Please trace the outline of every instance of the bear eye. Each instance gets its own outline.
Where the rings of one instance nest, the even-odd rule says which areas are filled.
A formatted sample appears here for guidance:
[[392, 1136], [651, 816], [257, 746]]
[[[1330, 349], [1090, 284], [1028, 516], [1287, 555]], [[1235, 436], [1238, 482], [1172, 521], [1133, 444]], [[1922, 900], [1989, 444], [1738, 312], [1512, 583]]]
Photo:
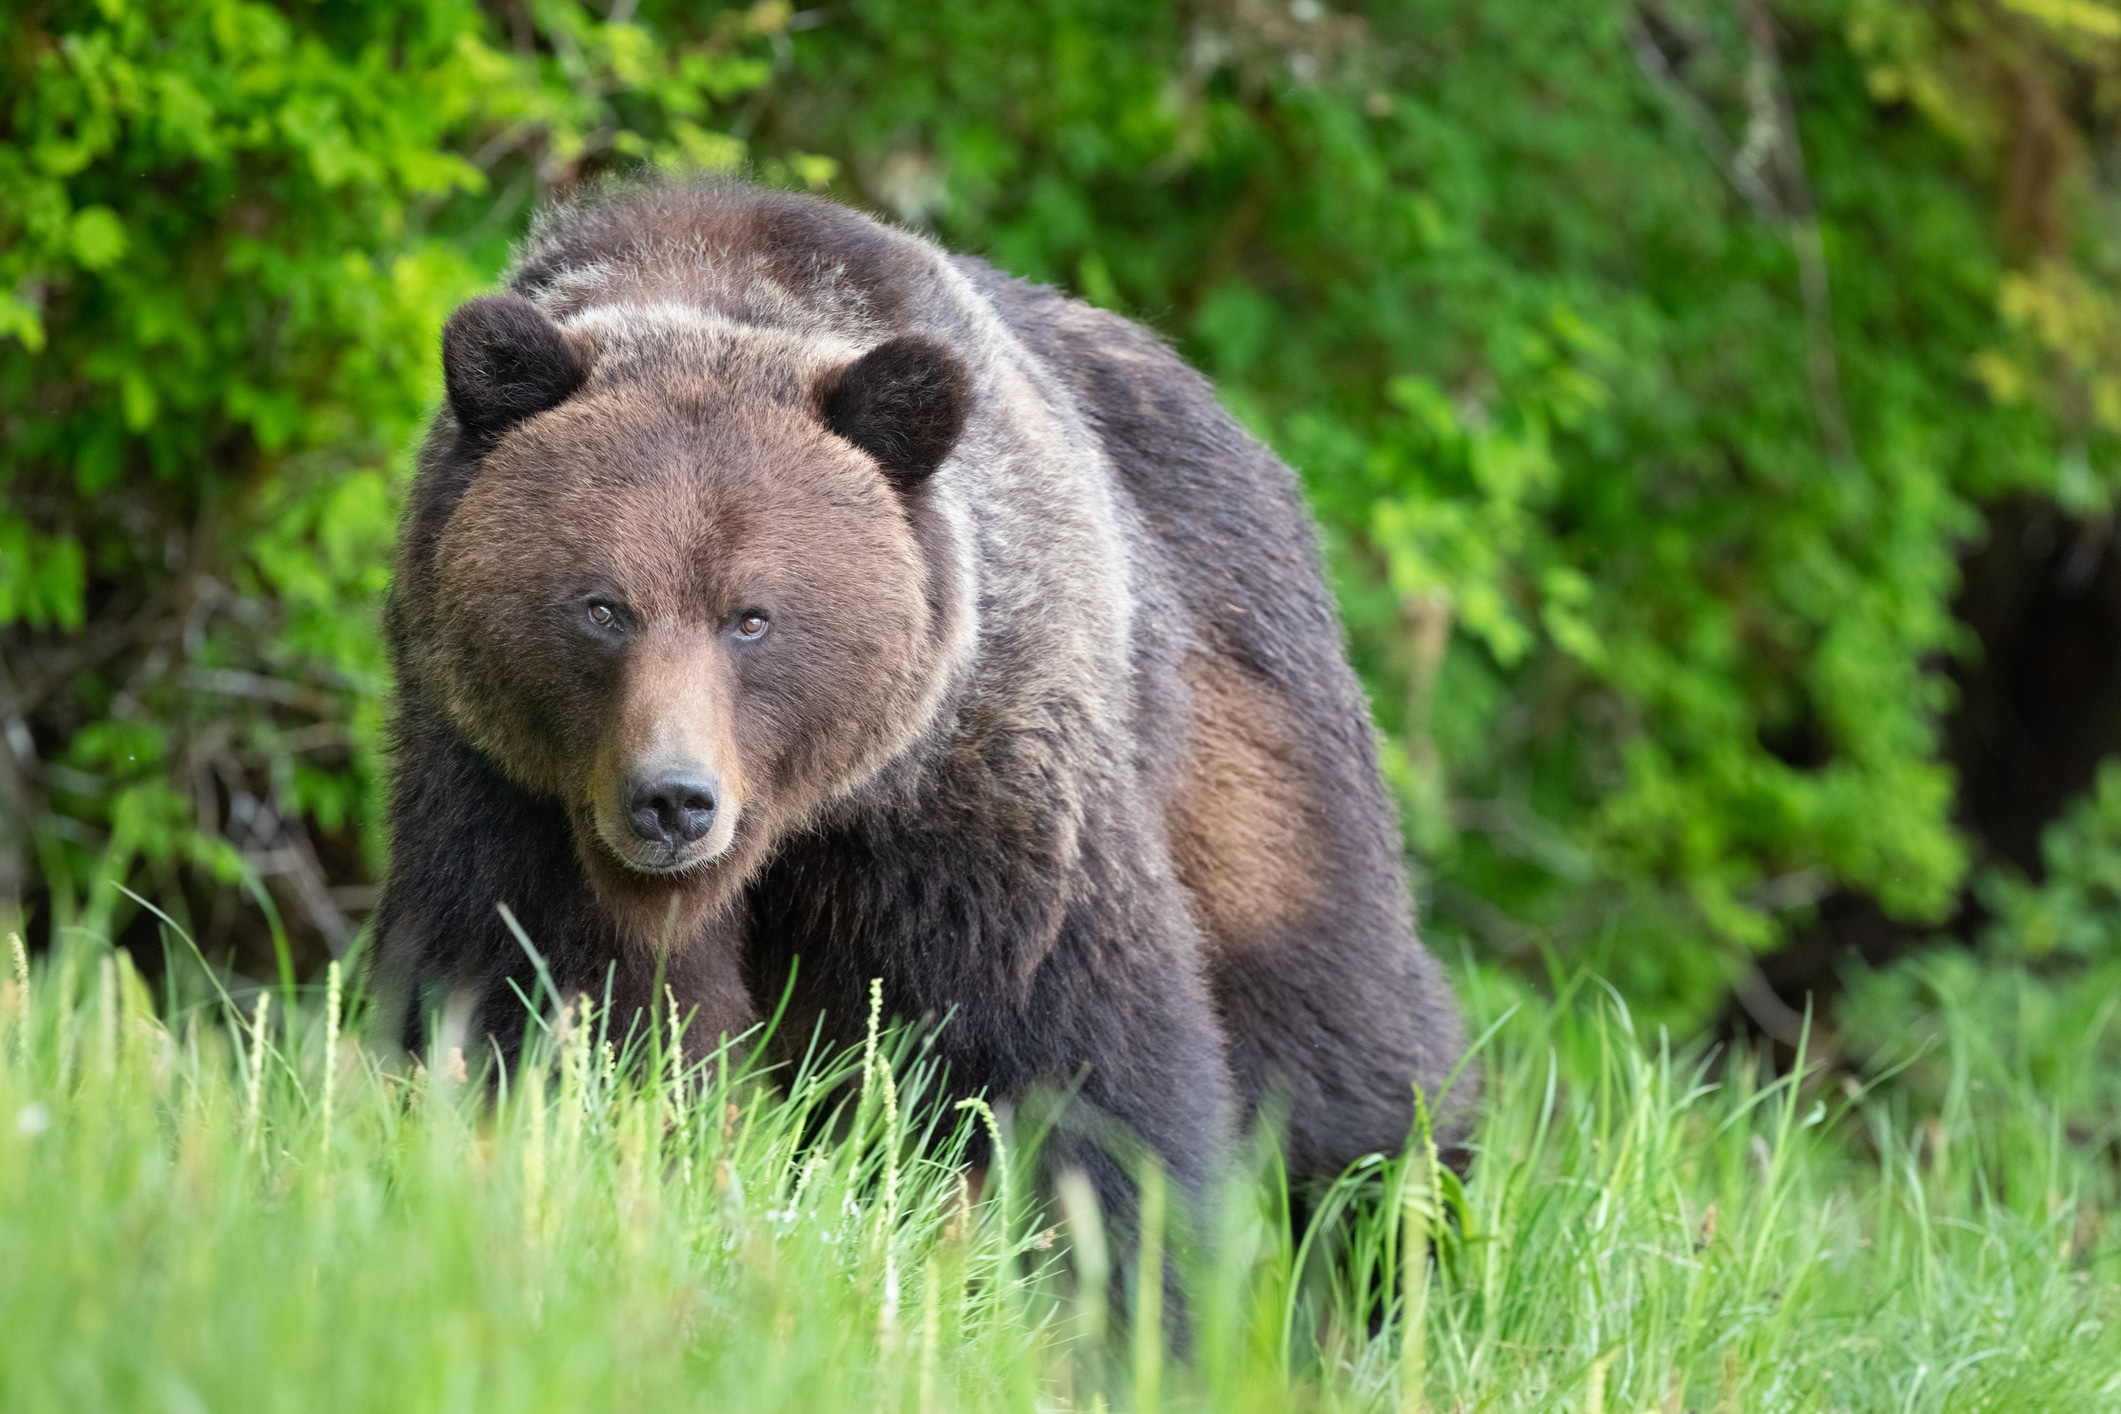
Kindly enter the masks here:
[[611, 629], [618, 623], [618, 612], [610, 604], [600, 601], [595, 601], [588, 606], [587, 615], [591, 623], [601, 629]]
[[762, 610], [750, 609], [743, 612], [738, 616], [735, 627], [736, 636], [741, 640], [752, 641], [762, 637], [767, 630], [769, 623], [768, 617]]

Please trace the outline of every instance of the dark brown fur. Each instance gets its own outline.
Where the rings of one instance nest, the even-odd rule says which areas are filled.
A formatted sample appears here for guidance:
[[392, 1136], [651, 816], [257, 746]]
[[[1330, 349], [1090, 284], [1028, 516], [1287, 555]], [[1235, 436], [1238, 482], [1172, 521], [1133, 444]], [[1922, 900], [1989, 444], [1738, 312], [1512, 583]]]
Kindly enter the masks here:
[[[408, 513], [390, 622], [402, 685], [392, 867], [378, 965], [398, 995], [467, 988], [482, 1001], [475, 1024], [511, 1047], [533, 970], [492, 912], [509, 903], [567, 986], [597, 988], [616, 966], [623, 1004], [643, 1006], [660, 967], [704, 1039], [748, 1024], [796, 973], [785, 1038], [859, 1038], [870, 978], [881, 978], [893, 1015], [942, 1021], [934, 1043], [958, 1089], [1012, 1102], [1042, 1086], [1065, 1087], [1151, 1145], [1189, 1186], [1205, 1180], [1244, 1115], [1281, 1096], [1291, 1173], [1313, 1177], [1406, 1139], [1416, 1083], [1435, 1095], [1464, 1043], [1446, 983], [1413, 936], [1396, 827], [1301, 501], [1288, 471], [1223, 413], [1204, 382], [1137, 327], [824, 203], [721, 183], [644, 189], [559, 213], [534, 237], [513, 284], [563, 338], [519, 329], [525, 301], [466, 314], [451, 387], [508, 378], [506, 416], [469, 404], [437, 422]], [[630, 863], [609, 802], [627, 764], [661, 751], [709, 762], [733, 811], [734, 832], [661, 874]], [[1069, 1129], [1052, 1157], [1085, 1165], [1122, 1208], [1129, 1190], [1108, 1148]], [[609, 640], [582, 629], [581, 605], [598, 594], [626, 608]], [[771, 631], [748, 643], [729, 627], [754, 606], [771, 610]]]

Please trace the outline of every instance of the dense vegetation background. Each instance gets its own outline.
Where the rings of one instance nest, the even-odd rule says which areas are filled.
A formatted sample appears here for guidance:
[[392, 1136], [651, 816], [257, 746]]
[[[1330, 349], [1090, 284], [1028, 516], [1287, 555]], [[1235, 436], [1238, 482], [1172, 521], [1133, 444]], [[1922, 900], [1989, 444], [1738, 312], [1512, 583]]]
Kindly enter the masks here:
[[959, 5], [414, 0], [7, 0], [0, 53], [0, 911], [24, 910], [33, 942], [73, 928], [125, 938], [151, 973], [162, 955], [148, 896], [240, 972], [306, 974], [355, 943], [385, 857], [379, 807], [387, 686], [376, 615], [411, 447], [438, 394], [437, 329], [454, 302], [491, 284], [534, 206], [610, 171], [730, 167], [852, 201], [1161, 329], [1307, 479], [1401, 795], [1432, 946], [1524, 971], [1559, 957], [1609, 975], [1646, 1016], [1695, 1027], [1722, 1016], [1790, 1041], [1807, 993], [1852, 987], [1835, 1014], [1848, 1045], [1890, 1033], [1927, 997], [1992, 998], [2033, 1034], [2045, 1009], [2094, 1005], [2121, 958], [2121, 719], [2121, 562], [2111, 516], [2121, 476], [2120, 6], [2100, 0], [1415, 0], [1370, 4], [1005, 0]]

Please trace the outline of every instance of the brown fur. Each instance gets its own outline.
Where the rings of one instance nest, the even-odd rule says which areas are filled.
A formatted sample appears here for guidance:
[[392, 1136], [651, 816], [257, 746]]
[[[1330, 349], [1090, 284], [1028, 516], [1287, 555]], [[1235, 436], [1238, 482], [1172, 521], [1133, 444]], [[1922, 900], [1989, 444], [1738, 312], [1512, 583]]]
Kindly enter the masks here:
[[1312, 796], [1313, 775], [1300, 732], [1279, 692], [1225, 659], [1195, 653], [1182, 670], [1192, 694], [1190, 746], [1168, 807], [1172, 846], [1179, 873], [1213, 942], [1224, 950], [1261, 945], [1309, 915], [1317, 902], [1325, 863], [1319, 855], [1322, 810]]
[[[918, 544], [891, 496], [862, 458], [819, 427], [801, 377], [737, 384], [716, 380], [749, 352], [707, 339], [700, 352], [709, 376], [648, 383], [602, 368], [576, 398], [503, 434], [436, 545], [434, 583], [441, 642], [422, 664], [474, 742], [527, 788], [568, 802], [583, 867], [620, 918], [622, 936], [644, 948], [684, 947], [729, 900], [775, 837], [881, 755], [893, 704], [919, 694], [913, 653], [935, 627]], [[616, 856], [610, 823], [624, 767], [662, 745], [686, 744], [717, 768], [734, 837], [712, 862], [677, 876], [642, 875]], [[556, 595], [606, 587], [640, 617], [634, 644], [610, 682], [536, 698], [519, 689], [551, 654], [549, 585]], [[750, 696], [723, 628], [735, 612], [802, 597], [802, 618], [768, 632], [803, 634], [834, 671], [765, 709]], [[715, 1016], [741, 1017], [748, 1002], [697, 998]], [[879, 714], [844, 712], [848, 700], [870, 702]], [[527, 719], [533, 702], [546, 706], [543, 720]]]
[[[1463, 1042], [1447, 985], [1413, 936], [1398, 835], [1302, 505], [1287, 470], [1224, 415], [1205, 384], [1138, 328], [823, 202], [715, 183], [639, 190], [561, 213], [536, 234], [507, 295], [466, 306], [448, 336], [451, 414], [436, 424], [407, 517], [390, 623], [401, 687], [391, 875], [379, 924], [378, 971], [407, 1000], [438, 984], [481, 990], [480, 1024], [508, 1046], [536, 976], [492, 909], [515, 908], [559, 987], [597, 989], [607, 971], [628, 1017], [675, 993], [701, 1042], [743, 1026], [787, 989], [786, 1058], [812, 1039], [858, 1040], [875, 980], [891, 1015], [929, 1022], [952, 1089], [1009, 1104], [1057, 1086], [1143, 1141], [1198, 1190], [1245, 1116], [1283, 1097], [1289, 1172], [1311, 1178], [1406, 1139], [1415, 1083], [1435, 1094]], [[715, 827], [682, 845], [625, 832], [626, 783], [671, 760], [714, 779]], [[1100, 1126], [1063, 1124], [1046, 1158], [1086, 1167], [1122, 1223], [1132, 1189]], [[591, 598], [625, 608], [619, 629], [584, 629]], [[771, 618], [756, 642], [731, 629], [753, 607]]]

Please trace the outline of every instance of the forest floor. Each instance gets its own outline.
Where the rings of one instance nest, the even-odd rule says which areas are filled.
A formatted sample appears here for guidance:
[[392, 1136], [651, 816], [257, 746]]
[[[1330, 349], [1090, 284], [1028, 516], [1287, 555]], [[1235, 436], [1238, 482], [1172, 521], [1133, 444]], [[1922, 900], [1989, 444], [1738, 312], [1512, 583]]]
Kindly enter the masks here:
[[[1119, 1410], [2024, 1410], [2121, 1408], [2121, 1251], [2107, 1225], [2113, 1160], [2104, 1136], [2080, 1132], [2006, 1056], [1950, 1031], [1924, 1062], [1938, 1087], [1808, 1065], [1775, 1072], [1754, 1055], [1641, 1035], [1621, 1003], [1592, 983], [1540, 998], [1487, 972], [1459, 977], [1470, 1010], [1485, 1025], [1483, 1121], [1463, 1183], [1416, 1143], [1361, 1168], [1316, 1204], [1311, 1237], [1292, 1240], [1285, 1194], [1265, 1159], [1191, 1220], [1151, 1177], [1139, 1251], [1185, 1293], [1185, 1353], [1163, 1340], [1162, 1282], [1136, 1300], [1134, 1245], [1110, 1242], [1079, 1184], [1042, 1205], [1021, 1144], [978, 1105], [940, 1112], [918, 1047], [887, 1031], [869, 1050], [760, 1081], [741, 1047], [689, 1072], [665, 1063], [658, 1035], [617, 1056], [593, 1018], [555, 1028], [496, 1090], [454, 1056], [427, 1070], [364, 1043], [338, 1014], [359, 1009], [335, 990], [157, 997], [122, 956], [83, 947], [17, 971], [0, 992], [0, 1409], [37, 1410]], [[1005, 1155], [972, 1193], [960, 1155], [974, 1132], [1002, 1135]]]

